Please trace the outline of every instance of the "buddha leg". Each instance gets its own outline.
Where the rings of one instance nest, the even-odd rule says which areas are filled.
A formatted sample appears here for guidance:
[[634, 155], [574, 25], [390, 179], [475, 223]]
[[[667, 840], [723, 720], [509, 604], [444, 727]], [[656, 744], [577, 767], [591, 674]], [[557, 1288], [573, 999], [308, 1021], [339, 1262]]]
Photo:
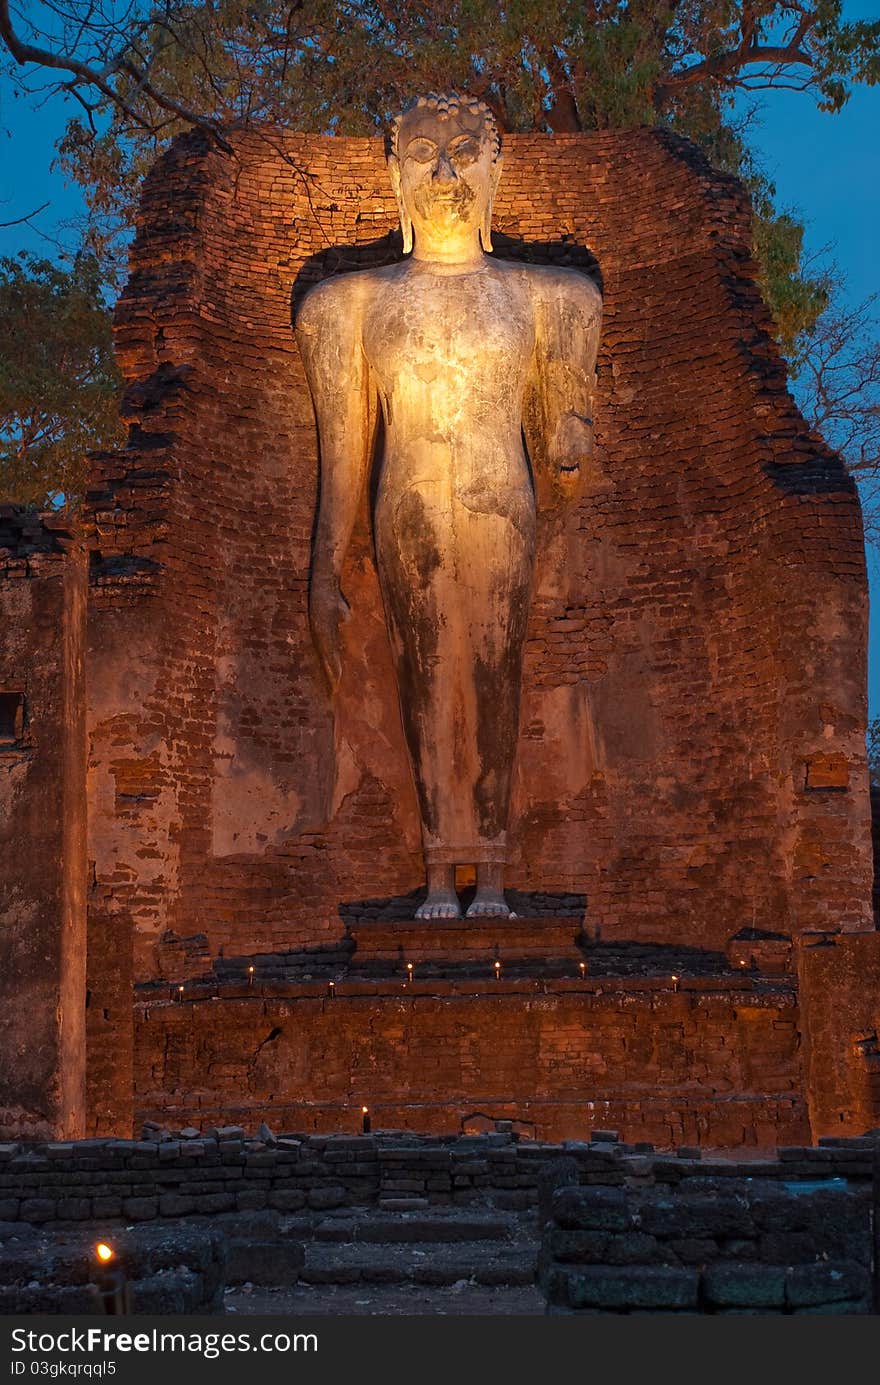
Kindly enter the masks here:
[[[411, 486], [378, 509], [376, 554], [396, 670], [401, 714], [419, 802], [430, 897], [433, 878], [438, 892], [452, 889], [439, 869], [461, 864], [502, 867], [506, 856], [506, 833], [512, 769], [517, 737], [522, 651], [531, 584], [533, 529], [531, 496], [507, 495], [504, 512], [477, 510], [427, 486]], [[505, 913], [500, 871], [484, 879], [484, 893], [475, 912]], [[436, 903], [448, 907], [453, 901], [446, 895]]]
[[467, 917], [491, 916], [496, 917], [511, 917], [511, 911], [505, 900], [503, 886], [504, 867], [502, 863], [494, 862], [477, 862], [477, 886], [475, 896], [467, 911]]
[[432, 918], [461, 918], [461, 912], [458, 898], [455, 889], [455, 867], [451, 865], [429, 865], [427, 867], [427, 896], [424, 902], [415, 912], [415, 917], [419, 919]]

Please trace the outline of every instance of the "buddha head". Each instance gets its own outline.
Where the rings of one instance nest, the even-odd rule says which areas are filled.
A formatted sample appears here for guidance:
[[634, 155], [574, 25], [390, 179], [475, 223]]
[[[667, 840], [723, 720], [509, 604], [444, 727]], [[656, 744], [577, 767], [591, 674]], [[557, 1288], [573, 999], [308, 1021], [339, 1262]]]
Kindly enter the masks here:
[[421, 228], [430, 227], [434, 240], [445, 235], [457, 239], [470, 228], [478, 231], [483, 250], [491, 251], [491, 212], [502, 168], [500, 132], [492, 112], [482, 101], [453, 92], [444, 94], [430, 93], [419, 97], [392, 120], [387, 145], [388, 168], [400, 215], [404, 253], [410, 253]]

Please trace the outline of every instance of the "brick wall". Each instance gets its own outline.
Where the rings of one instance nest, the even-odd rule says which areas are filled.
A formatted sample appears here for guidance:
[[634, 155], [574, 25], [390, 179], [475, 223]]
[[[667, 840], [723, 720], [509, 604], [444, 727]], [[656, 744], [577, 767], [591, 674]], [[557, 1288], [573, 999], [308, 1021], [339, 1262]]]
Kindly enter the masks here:
[[[857, 498], [838, 461], [808, 436], [790, 401], [749, 260], [749, 212], [738, 185], [710, 173], [690, 146], [647, 131], [598, 136], [510, 138], [496, 216], [500, 254], [595, 267], [605, 290], [598, 435], [601, 476], [577, 513], [542, 515], [536, 592], [527, 647], [510, 885], [532, 895], [585, 896], [587, 928], [603, 937], [720, 947], [742, 928], [870, 927], [870, 850], [864, 759], [865, 579]], [[91, 495], [95, 551], [90, 626], [90, 855], [94, 863], [90, 957], [92, 1130], [125, 1130], [131, 1118], [132, 1064], [150, 1104], [205, 1087], [215, 1111], [239, 1100], [243, 1063], [261, 1040], [252, 1005], [244, 1008], [210, 1082], [202, 1083], [197, 1044], [214, 1042], [196, 1026], [185, 1063], [159, 1075], [146, 1024], [133, 1035], [125, 1001], [126, 982], [167, 975], [172, 938], [205, 969], [224, 956], [336, 947], [357, 901], [405, 899], [422, 881], [416, 812], [403, 746], [364, 504], [344, 581], [354, 611], [335, 720], [323, 691], [305, 617], [309, 551], [316, 493], [316, 440], [310, 400], [290, 329], [290, 300], [321, 276], [395, 256], [394, 211], [379, 142], [279, 135], [238, 135], [231, 160], [192, 137], [179, 141], [146, 182], [129, 284], [118, 311], [117, 338], [132, 437], [125, 453], [98, 461]], [[383, 1001], [371, 1023], [396, 1033], [393, 1013]]]
[[440, 1133], [466, 1129], [475, 1117], [512, 1120], [541, 1140], [578, 1137], [596, 1124], [614, 1126], [630, 1140], [650, 1140], [661, 1146], [768, 1147], [810, 1138], [800, 1061], [797, 1005], [790, 987], [699, 981], [678, 992], [669, 982], [522, 980], [340, 980], [331, 1000], [326, 982], [263, 986], [189, 987], [179, 1002], [143, 991], [136, 1009], [136, 1099], [139, 1118], [205, 1127], [228, 1118], [255, 1130], [264, 1117], [287, 1128], [323, 1131], [357, 1128], [363, 1103], [378, 1126]]
[[664, 1187], [562, 1187], [553, 1194], [541, 1248], [540, 1278], [551, 1314], [664, 1311], [723, 1313], [870, 1313], [872, 1309], [872, 1242], [869, 1203], [864, 1193], [843, 1182], [800, 1188], [792, 1184], [760, 1178], [714, 1178], [704, 1175], [680, 1181], [674, 1192]]
[[[401, 1134], [286, 1135], [268, 1140], [246, 1137], [240, 1128], [219, 1127], [197, 1137], [186, 1131], [154, 1131], [156, 1138], [0, 1145], [0, 1219], [38, 1224], [95, 1220], [149, 1221], [157, 1217], [273, 1208], [282, 1211], [368, 1205], [393, 1199], [426, 1206], [487, 1202], [514, 1210], [539, 1204], [544, 1180], [563, 1157], [576, 1182], [600, 1186], [605, 1195], [613, 1189], [641, 1190], [657, 1200], [700, 1191], [704, 1221], [712, 1219], [705, 1193], [724, 1196], [740, 1179], [760, 1180], [763, 1187], [832, 1186], [831, 1180], [845, 1180], [852, 1190], [867, 1191], [873, 1166], [870, 1141], [831, 1141], [819, 1148], [786, 1148], [774, 1160], [695, 1160], [691, 1150], [667, 1158], [618, 1141], [612, 1132], [596, 1132], [593, 1140], [558, 1145], [522, 1140], [502, 1132], [442, 1139]], [[787, 1228], [796, 1231], [797, 1217], [789, 1215]]]
[[880, 1073], [877, 1061], [880, 1018], [880, 933], [857, 936], [804, 935], [798, 950], [799, 991], [801, 999], [804, 1068], [813, 1136], [858, 1135], [880, 1125]]
[[84, 1134], [86, 890], [85, 819], [85, 712], [83, 690], [86, 587], [86, 554], [76, 535], [55, 516], [0, 506], [0, 716], [0, 935], [3, 944], [0, 977], [0, 1130], [4, 1135]]
[[[318, 461], [311, 403], [290, 327], [291, 300], [323, 276], [395, 257], [394, 210], [379, 141], [241, 133], [229, 158], [192, 135], [177, 142], [147, 180], [117, 334], [130, 439], [123, 452], [96, 457], [84, 516], [92, 555], [87, 628], [88, 822], [88, 1131], [130, 1132], [135, 1113], [171, 1101], [217, 1120], [231, 1106], [255, 1111], [265, 1091], [250, 1062], [276, 1020], [303, 1025], [316, 1065], [296, 1080], [279, 1068], [272, 1086], [288, 1109], [317, 1109], [322, 1063], [344, 1093], [358, 1090], [364, 1071], [402, 1121], [458, 1122], [473, 1099], [497, 1098], [541, 1128], [569, 1134], [587, 1121], [590, 1100], [662, 1141], [763, 1142], [806, 1127], [795, 1001], [765, 996], [752, 1021], [706, 986], [662, 1041], [669, 998], [655, 985], [639, 996], [608, 991], [573, 1010], [564, 992], [503, 1002], [497, 1052], [484, 1051], [499, 997], [438, 992], [403, 1002], [380, 988], [326, 1018], [323, 994], [187, 1007], [194, 1028], [144, 1002], [132, 1016], [132, 987], [218, 974], [228, 957], [323, 954], [347, 944], [346, 922], [381, 900], [394, 916], [410, 910], [423, 879], [418, 828], [372, 555], [366, 496], [343, 580], [353, 611], [337, 708], [328, 706], [307, 626], [306, 599]], [[871, 850], [864, 752], [866, 589], [858, 498], [839, 461], [809, 436], [788, 395], [749, 253], [749, 214], [741, 187], [711, 172], [690, 145], [653, 131], [510, 139], [496, 214], [498, 254], [595, 271], [606, 295], [598, 405], [598, 477], [578, 509], [541, 515], [536, 589], [528, 634], [509, 883], [523, 901], [585, 901], [584, 927], [605, 943], [722, 949], [743, 928], [777, 934], [871, 930]], [[66, 822], [71, 852], [84, 819], [34, 793], [10, 840], [34, 889], [34, 844]], [[401, 1047], [400, 1033], [416, 1034], [447, 1093], [430, 1104]], [[81, 907], [48, 884], [46, 918]], [[638, 1072], [658, 1054], [659, 1095]], [[334, 1095], [315, 1120], [337, 1119], [343, 1096]]]
[[[870, 926], [870, 849], [864, 755], [865, 577], [857, 497], [839, 462], [808, 435], [788, 396], [749, 258], [749, 213], [740, 187], [710, 172], [689, 145], [646, 131], [615, 135], [510, 138], [496, 216], [501, 253], [575, 264], [597, 259], [606, 297], [598, 414], [601, 479], [576, 513], [543, 515], [537, 585], [528, 642], [511, 885], [528, 890], [585, 893], [588, 923], [604, 935], [720, 945], [744, 923], [781, 929]], [[129, 384], [130, 448], [96, 467], [91, 806], [96, 908], [133, 928], [136, 977], [153, 976], [161, 935], [206, 933], [211, 955], [324, 944], [340, 936], [340, 907], [355, 899], [406, 894], [422, 881], [418, 836], [364, 507], [344, 580], [354, 609], [335, 725], [306, 627], [306, 588], [316, 488], [316, 441], [310, 401], [290, 330], [290, 297], [324, 274], [394, 255], [394, 208], [378, 141], [238, 135], [233, 159], [183, 139], [147, 180], [129, 284], [118, 311], [118, 350]]]

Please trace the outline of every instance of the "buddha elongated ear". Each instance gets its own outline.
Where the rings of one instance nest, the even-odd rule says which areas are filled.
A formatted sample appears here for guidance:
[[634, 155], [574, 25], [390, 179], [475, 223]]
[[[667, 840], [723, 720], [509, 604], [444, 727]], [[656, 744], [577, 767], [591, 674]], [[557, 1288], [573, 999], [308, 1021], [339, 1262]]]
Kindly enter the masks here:
[[480, 227], [480, 239], [483, 250], [487, 253], [491, 252], [493, 248], [491, 236], [491, 223], [493, 208], [502, 170], [502, 157], [500, 152], [493, 161], [490, 176], [490, 189], [489, 196]]
[[403, 242], [403, 254], [409, 254], [413, 248], [413, 224], [404, 204], [401, 188], [401, 175], [399, 161], [395, 154], [389, 154], [388, 159], [388, 169], [393, 191], [397, 203]]

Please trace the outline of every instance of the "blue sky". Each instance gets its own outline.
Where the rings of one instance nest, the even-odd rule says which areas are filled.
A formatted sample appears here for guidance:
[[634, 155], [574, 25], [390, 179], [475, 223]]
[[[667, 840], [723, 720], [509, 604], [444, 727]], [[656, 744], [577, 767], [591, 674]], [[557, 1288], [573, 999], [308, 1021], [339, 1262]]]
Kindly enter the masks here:
[[[761, 110], [749, 139], [776, 185], [778, 206], [795, 210], [806, 223], [808, 247], [818, 250], [827, 246], [847, 277], [850, 297], [857, 302], [880, 290], [877, 226], [880, 221], [880, 87], [857, 89], [842, 112], [834, 116], [817, 111], [809, 95], [787, 92], [756, 94]], [[65, 239], [65, 227], [81, 208], [78, 194], [51, 167], [55, 154], [54, 145], [67, 114], [74, 114], [75, 104], [55, 96], [36, 101], [15, 95], [11, 83], [0, 75], [0, 222], [23, 216], [47, 201], [50, 205], [31, 226], [0, 227], [0, 255], [26, 249], [51, 257], [59, 252], [49, 237]], [[875, 550], [868, 558], [873, 592], [869, 686], [872, 715], [880, 715], [880, 555]], [[845, 0], [844, 13], [848, 19], [880, 17], [880, 0]]]
[[[818, 111], [807, 94], [788, 92], [766, 93], [760, 118], [752, 130], [750, 142], [776, 186], [778, 207], [794, 209], [806, 224], [808, 248], [819, 251], [828, 245], [831, 255], [846, 275], [849, 298], [858, 304], [880, 290], [877, 228], [880, 223], [880, 86], [856, 89], [843, 111], [835, 115]], [[871, 716], [880, 716], [880, 554], [874, 546], [868, 554], [871, 607], [869, 650], [869, 700]], [[872, 5], [851, 3], [843, 7], [849, 18], [880, 17], [880, 0]]]

